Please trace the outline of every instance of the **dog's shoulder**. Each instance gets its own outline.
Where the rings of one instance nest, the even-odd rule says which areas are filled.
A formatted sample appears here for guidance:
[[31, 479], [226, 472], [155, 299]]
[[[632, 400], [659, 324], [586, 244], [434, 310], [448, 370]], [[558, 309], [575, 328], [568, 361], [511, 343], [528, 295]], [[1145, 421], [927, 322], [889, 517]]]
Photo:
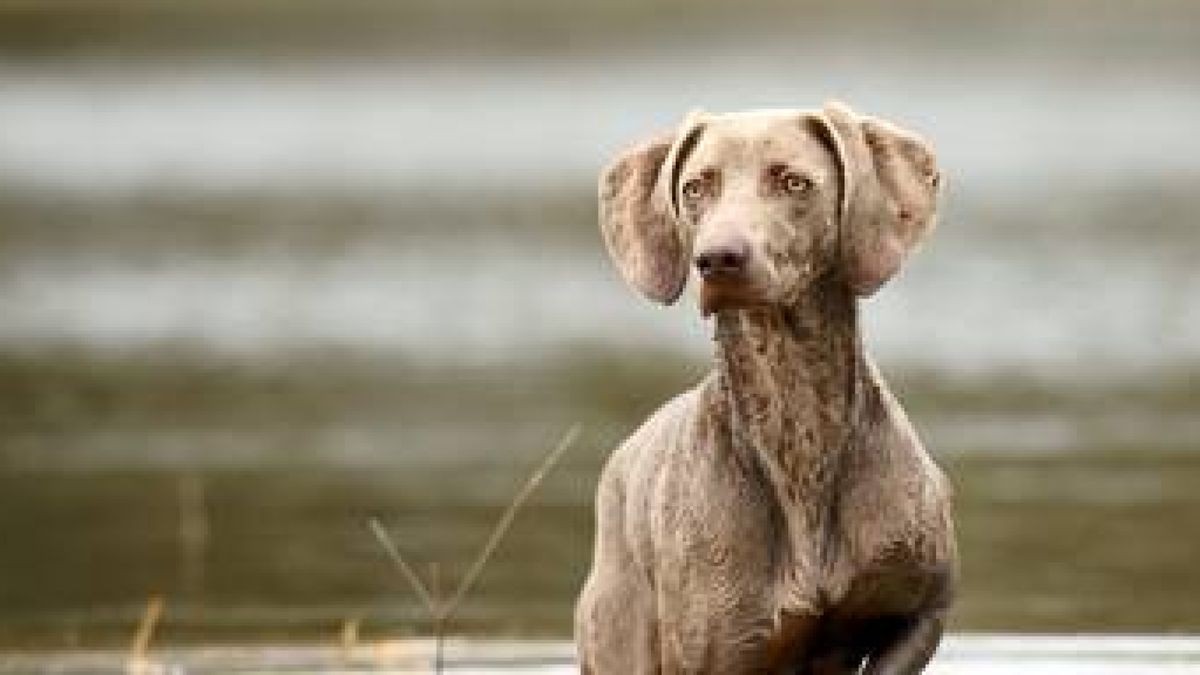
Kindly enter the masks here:
[[687, 451], [695, 437], [698, 425], [710, 424], [710, 377], [671, 398], [650, 415], [637, 429], [620, 444], [609, 461], [610, 467], [627, 474], [638, 472], [657, 472], [663, 462], [678, 451]]
[[955, 559], [951, 513], [953, 490], [948, 478], [925, 448], [904, 410], [872, 365], [872, 391], [868, 403], [872, 410], [854, 453], [855, 460], [843, 502], [843, 517], [851, 530], [850, 536], [858, 564], [870, 567], [893, 558], [929, 565], [940, 565]]

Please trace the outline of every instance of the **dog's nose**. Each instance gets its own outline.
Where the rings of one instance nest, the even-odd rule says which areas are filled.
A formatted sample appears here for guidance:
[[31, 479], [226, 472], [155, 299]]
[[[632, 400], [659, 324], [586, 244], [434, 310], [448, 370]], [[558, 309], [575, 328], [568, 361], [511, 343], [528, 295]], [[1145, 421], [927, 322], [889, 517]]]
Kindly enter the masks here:
[[695, 258], [695, 266], [702, 277], [707, 278], [712, 276], [727, 275], [731, 276], [741, 274], [745, 269], [748, 257], [748, 247], [743, 243], [729, 243], [711, 247], [700, 252]]

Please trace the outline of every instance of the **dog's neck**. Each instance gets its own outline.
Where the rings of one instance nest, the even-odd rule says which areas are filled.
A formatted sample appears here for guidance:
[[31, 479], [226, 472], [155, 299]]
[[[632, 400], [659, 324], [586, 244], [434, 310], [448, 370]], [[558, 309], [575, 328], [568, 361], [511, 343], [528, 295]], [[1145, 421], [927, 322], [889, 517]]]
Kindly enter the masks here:
[[789, 538], [796, 541], [829, 531], [842, 459], [858, 417], [866, 367], [858, 330], [856, 299], [848, 288], [831, 278], [815, 284], [792, 306], [719, 311], [715, 333], [721, 402], [728, 422], [734, 451], [757, 458], [785, 516]]

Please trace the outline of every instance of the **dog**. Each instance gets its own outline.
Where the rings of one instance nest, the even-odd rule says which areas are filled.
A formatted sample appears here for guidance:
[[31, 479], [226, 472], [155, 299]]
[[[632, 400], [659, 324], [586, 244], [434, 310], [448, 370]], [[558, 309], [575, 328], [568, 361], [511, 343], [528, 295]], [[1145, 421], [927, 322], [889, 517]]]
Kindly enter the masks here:
[[934, 225], [940, 177], [931, 145], [915, 134], [832, 101], [818, 110], [763, 110], [724, 114], [693, 113], [675, 130], [622, 153], [600, 176], [599, 221], [608, 252], [623, 278], [641, 294], [666, 305], [678, 299], [694, 266], [702, 315], [714, 317], [715, 367], [701, 383], [665, 404], [613, 453], [601, 474], [596, 497], [596, 532], [592, 566], [575, 607], [576, 643], [584, 674], [693, 673], [901, 674], [921, 672], [938, 647], [958, 574], [949, 482], [922, 445], [861, 343], [857, 302], [890, 280]]

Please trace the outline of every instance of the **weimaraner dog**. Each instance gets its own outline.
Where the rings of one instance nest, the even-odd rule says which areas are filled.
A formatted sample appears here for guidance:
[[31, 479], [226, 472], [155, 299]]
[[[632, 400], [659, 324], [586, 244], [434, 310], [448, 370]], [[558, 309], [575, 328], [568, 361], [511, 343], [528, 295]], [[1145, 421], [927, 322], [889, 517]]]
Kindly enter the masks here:
[[933, 227], [939, 178], [930, 145], [914, 134], [832, 102], [820, 110], [771, 110], [726, 114], [692, 113], [677, 131], [630, 149], [606, 169], [600, 181], [600, 223], [610, 255], [628, 283], [656, 302], [671, 303], [680, 295], [693, 265], [698, 275], [700, 310], [715, 317], [716, 368], [701, 382], [662, 407], [614, 452], [599, 481], [594, 562], [576, 607], [576, 635], [583, 674], [697, 673], [896, 674], [921, 672], [938, 647], [957, 572], [950, 487], [863, 349], [856, 303], [892, 278], [913, 248]]

